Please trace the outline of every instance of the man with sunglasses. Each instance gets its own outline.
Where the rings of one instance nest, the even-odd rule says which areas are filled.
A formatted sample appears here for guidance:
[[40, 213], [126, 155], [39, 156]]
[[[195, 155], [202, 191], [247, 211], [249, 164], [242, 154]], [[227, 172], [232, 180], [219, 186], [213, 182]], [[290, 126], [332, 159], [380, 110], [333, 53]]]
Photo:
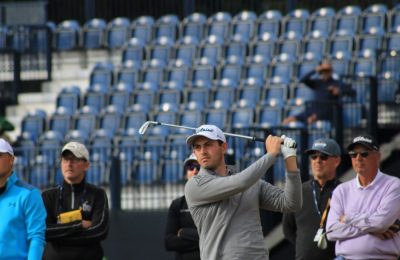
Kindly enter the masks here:
[[336, 241], [336, 255], [341, 259], [388, 259], [395, 260], [400, 254], [400, 233], [398, 232], [400, 215], [400, 179], [383, 173], [379, 170], [380, 158], [379, 145], [373, 137], [369, 135], [361, 135], [353, 139], [353, 141], [347, 148], [356, 176], [354, 179], [344, 183], [337, 187], [333, 193], [331, 204], [331, 209], [328, 216], [327, 225], [327, 238], [332, 241]]
[[100, 242], [106, 238], [108, 230], [108, 200], [104, 190], [92, 184], [86, 182], [85, 177], [90, 166], [88, 149], [82, 144], [77, 142], [69, 142], [62, 148], [61, 155], [61, 171], [64, 179], [62, 183], [57, 186], [44, 191], [42, 196], [47, 212], [46, 246], [43, 260], [99, 260], [103, 259], [103, 250]]
[[[176, 251], [175, 258], [177, 260], [200, 260], [199, 242], [199, 238], [197, 230], [189, 211], [185, 196], [181, 196], [173, 201], [169, 207], [166, 227], [165, 236], [165, 248], [169, 251]], [[184, 162], [185, 179], [189, 180], [199, 172], [200, 166], [195, 155], [191, 154]]]
[[304, 201], [302, 209], [295, 213], [286, 213], [283, 217], [283, 230], [285, 238], [295, 245], [295, 260], [309, 260], [332, 259], [335, 257], [335, 246], [334, 242], [330, 242], [325, 250], [318, 248], [315, 238], [319, 232], [323, 232], [325, 228], [327, 212], [329, 211], [329, 202], [332, 192], [339, 183], [336, 177], [336, 170], [341, 161], [341, 151], [339, 146], [335, 140], [327, 138], [323, 138], [315, 141], [310, 149], [304, 152], [309, 156], [312, 176], [312, 178], [302, 184], [303, 201]]
[[[259, 208], [280, 212], [293, 212], [299, 210], [302, 204], [301, 181], [296, 159], [296, 150], [293, 139], [284, 136], [280, 137], [269, 135], [264, 142], [267, 153], [245, 169], [238, 173], [227, 167], [224, 157], [227, 151], [228, 147], [224, 133], [217, 127], [213, 125], [203, 125], [196, 129], [196, 133], [188, 137], [186, 141], [191, 147], [201, 167], [199, 173], [186, 183], [185, 194], [190, 212], [197, 227], [200, 238], [200, 247], [201, 259], [213, 260], [250, 259], [268, 259], [269, 254], [264, 240], [259, 212]], [[286, 184], [283, 190], [266, 182], [261, 179], [276, 160], [280, 153], [285, 160], [286, 174]]]

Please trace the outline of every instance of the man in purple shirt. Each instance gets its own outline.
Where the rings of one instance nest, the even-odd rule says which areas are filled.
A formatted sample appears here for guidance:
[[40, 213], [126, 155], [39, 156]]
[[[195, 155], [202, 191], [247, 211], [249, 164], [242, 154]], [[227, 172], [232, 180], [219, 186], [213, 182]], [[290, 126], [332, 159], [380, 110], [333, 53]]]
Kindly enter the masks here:
[[327, 221], [327, 237], [329, 240], [336, 241], [335, 251], [337, 256], [342, 256], [336, 259], [388, 259], [395, 260], [400, 254], [400, 233], [398, 232], [400, 215], [400, 179], [383, 173], [379, 169], [380, 156], [379, 147], [375, 139], [368, 135], [362, 135], [353, 139], [353, 142], [347, 147], [348, 153], [351, 158], [353, 168], [357, 176], [352, 180], [340, 185], [334, 190], [331, 202], [331, 207]]

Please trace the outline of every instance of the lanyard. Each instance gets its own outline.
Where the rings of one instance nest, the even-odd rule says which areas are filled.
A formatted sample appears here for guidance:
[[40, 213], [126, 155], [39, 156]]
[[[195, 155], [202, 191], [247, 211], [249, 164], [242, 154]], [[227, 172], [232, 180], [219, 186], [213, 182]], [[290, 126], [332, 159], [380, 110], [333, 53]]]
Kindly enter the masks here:
[[[322, 228], [327, 216], [328, 211], [330, 206], [330, 197], [328, 200], [324, 210], [321, 217], [321, 215], [321, 213], [319, 209], [318, 204], [316, 192], [316, 186], [315, 181], [312, 181], [313, 194], [315, 207], [317, 211], [318, 214], [321, 218], [320, 223], [320, 227]], [[334, 185], [335, 187], [336, 182], [336, 180]]]

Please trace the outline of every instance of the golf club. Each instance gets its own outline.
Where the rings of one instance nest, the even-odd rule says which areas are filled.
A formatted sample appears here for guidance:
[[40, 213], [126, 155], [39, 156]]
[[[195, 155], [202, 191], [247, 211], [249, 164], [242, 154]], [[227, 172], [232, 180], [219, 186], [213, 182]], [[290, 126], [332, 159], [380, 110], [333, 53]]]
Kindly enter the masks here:
[[[173, 127], [178, 128], [182, 128], [196, 131], [196, 128], [192, 127], [177, 125], [165, 123], [163, 123], [155, 121], [147, 121], [140, 127], [139, 132], [139, 134], [143, 135], [147, 130], [150, 125], [159, 125]], [[265, 143], [265, 139], [255, 137], [244, 135], [229, 133], [225, 133], [224, 131], [224, 135], [229, 136], [247, 139], [249, 140], [261, 142]], [[294, 144], [294, 147], [291, 148], [296, 148], [298, 144]]]

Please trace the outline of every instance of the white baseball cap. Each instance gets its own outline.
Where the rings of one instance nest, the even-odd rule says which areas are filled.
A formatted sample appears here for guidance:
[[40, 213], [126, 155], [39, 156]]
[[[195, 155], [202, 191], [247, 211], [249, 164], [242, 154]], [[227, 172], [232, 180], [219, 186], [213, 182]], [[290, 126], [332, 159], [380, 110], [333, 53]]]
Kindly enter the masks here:
[[219, 140], [225, 143], [226, 143], [226, 139], [224, 134], [221, 129], [214, 125], [201, 125], [201, 126], [197, 128], [195, 134], [194, 134], [190, 136], [186, 139], [186, 143], [191, 146], [193, 142], [197, 137], [202, 136], [212, 140]]
[[73, 141], [66, 144], [62, 149], [62, 154], [66, 151], [70, 151], [75, 157], [89, 161], [89, 153], [87, 149], [83, 144], [76, 142]]
[[3, 139], [0, 138], [0, 152], [3, 153], [7, 153], [13, 156], [14, 156], [13, 150], [11, 146], [8, 142]]

